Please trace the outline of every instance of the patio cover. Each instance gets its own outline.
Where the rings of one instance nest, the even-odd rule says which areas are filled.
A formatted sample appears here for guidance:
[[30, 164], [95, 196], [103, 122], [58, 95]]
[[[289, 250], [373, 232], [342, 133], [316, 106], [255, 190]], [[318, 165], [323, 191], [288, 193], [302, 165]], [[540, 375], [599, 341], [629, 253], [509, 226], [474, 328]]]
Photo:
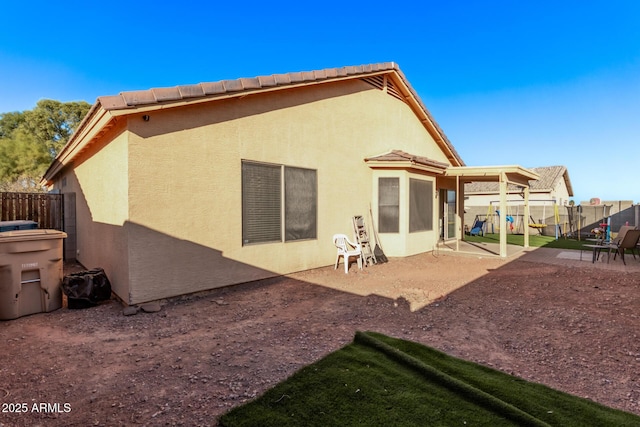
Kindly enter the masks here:
[[[456, 178], [456, 186], [458, 190], [459, 197], [457, 197], [456, 214], [459, 219], [459, 224], [463, 224], [463, 218], [464, 184], [469, 182], [490, 181], [498, 181], [500, 193], [500, 212], [507, 212], [507, 184], [514, 184], [523, 187], [524, 191], [524, 247], [529, 248], [529, 237], [528, 233], [529, 221], [529, 181], [539, 179], [539, 175], [532, 171], [517, 165], [509, 165], [505, 166], [466, 166], [450, 167], [446, 169], [445, 176]], [[507, 215], [500, 215], [500, 257], [507, 257], [507, 234], [506, 229], [507, 225], [506, 216]], [[456, 249], [459, 250], [459, 240], [464, 237], [459, 226], [458, 231], [460, 235], [456, 240]]]

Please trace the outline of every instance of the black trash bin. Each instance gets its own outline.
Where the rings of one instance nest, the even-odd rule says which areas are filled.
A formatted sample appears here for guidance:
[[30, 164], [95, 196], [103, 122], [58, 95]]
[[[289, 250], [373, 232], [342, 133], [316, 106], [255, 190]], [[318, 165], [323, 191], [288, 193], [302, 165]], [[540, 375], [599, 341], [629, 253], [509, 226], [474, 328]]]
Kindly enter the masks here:
[[101, 268], [96, 268], [91, 270], [74, 273], [68, 275], [63, 278], [62, 289], [67, 297], [67, 305], [69, 309], [78, 309], [87, 308], [95, 306], [100, 302], [110, 299], [111, 295], [111, 285], [103, 269]]

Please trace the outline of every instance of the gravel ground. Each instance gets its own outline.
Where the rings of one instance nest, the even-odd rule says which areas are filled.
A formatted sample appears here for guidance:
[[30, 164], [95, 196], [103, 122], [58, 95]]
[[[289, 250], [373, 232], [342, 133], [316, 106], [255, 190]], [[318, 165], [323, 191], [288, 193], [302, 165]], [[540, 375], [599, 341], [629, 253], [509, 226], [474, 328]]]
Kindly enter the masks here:
[[220, 414], [264, 392], [299, 369], [350, 342], [356, 330], [370, 330], [417, 341], [462, 358], [640, 415], [640, 277], [636, 274], [501, 259], [424, 254], [370, 267], [359, 273], [354, 265], [348, 275], [331, 267], [221, 289], [162, 302], [160, 312], [123, 316], [123, 308], [115, 299], [86, 310], [63, 309], [0, 322], [0, 426], [117, 426], [148, 425], [211, 426]]

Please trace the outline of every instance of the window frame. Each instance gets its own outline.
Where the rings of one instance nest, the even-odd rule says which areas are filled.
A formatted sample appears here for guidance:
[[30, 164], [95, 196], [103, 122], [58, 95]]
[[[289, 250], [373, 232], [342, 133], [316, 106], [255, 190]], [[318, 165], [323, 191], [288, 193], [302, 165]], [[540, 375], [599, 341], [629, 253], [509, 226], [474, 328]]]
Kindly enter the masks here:
[[[282, 237], [282, 176], [281, 165], [260, 162], [246, 161], [243, 160], [241, 166], [241, 200], [242, 246], [257, 244], [263, 244], [281, 241]], [[255, 206], [247, 206], [247, 198], [246, 191], [252, 183], [247, 182], [253, 178], [244, 173], [251, 167], [275, 169], [278, 169], [278, 184], [270, 186], [265, 182], [265, 187], [277, 187], [278, 200], [277, 201], [277, 224], [278, 228], [277, 233], [278, 237], [273, 236], [273, 238], [260, 240], [251, 238], [256, 232], [250, 229], [252, 220], [252, 215], [255, 211]], [[268, 179], [273, 177], [266, 178], [262, 177], [263, 181], [268, 181]], [[251, 203], [259, 203], [252, 199]], [[270, 207], [275, 210], [275, 206]], [[271, 190], [274, 188], [266, 188]], [[264, 215], [264, 212], [259, 215]], [[252, 186], [251, 189], [255, 190]]]
[[[409, 217], [408, 232], [411, 233], [425, 232], [434, 230], [433, 222], [434, 214], [434, 182], [430, 180], [426, 180], [413, 178], [409, 178]], [[423, 193], [419, 192], [421, 186], [427, 186], [423, 188], [425, 195], [424, 199], [418, 198], [416, 196]], [[417, 213], [420, 217], [414, 217]]]
[[[318, 209], [318, 185], [317, 170], [308, 168], [290, 166], [282, 165], [283, 189], [282, 197], [283, 201], [282, 215], [283, 227], [283, 242], [291, 242], [317, 239]], [[309, 221], [312, 225], [307, 232], [312, 231], [311, 235], [295, 238], [290, 237], [293, 233], [288, 225], [294, 225], [295, 221], [289, 218], [295, 214], [292, 208], [287, 205], [288, 200], [287, 183], [287, 170], [292, 172], [295, 170], [309, 172], [313, 172], [312, 186], [307, 186], [306, 190], [313, 192], [312, 196], [313, 200], [311, 202], [312, 208], [308, 210], [307, 214], [312, 214], [313, 217]], [[296, 182], [299, 183], [304, 180], [302, 178]]]
[[[241, 219], [242, 227], [242, 246], [247, 246], [274, 243], [285, 243], [312, 240], [317, 240], [318, 220], [318, 173], [317, 169], [293, 166], [248, 160], [243, 159], [241, 162], [241, 201], [242, 205], [241, 209], [242, 215]], [[250, 167], [253, 165], [268, 168], [279, 169], [278, 198], [278, 238], [263, 240], [251, 240], [247, 238], [252, 234], [248, 229], [247, 218], [250, 209], [247, 205], [248, 200], [246, 195], [247, 183], [247, 176], [245, 176], [245, 166]], [[312, 172], [311, 186], [307, 186], [306, 190], [311, 190], [313, 201], [312, 206], [307, 213], [312, 215], [311, 222], [312, 226], [306, 231], [307, 235], [297, 238], [295, 237], [295, 233], [288, 232], [287, 226], [296, 223], [286, 219], [300, 210], [290, 207], [288, 210], [287, 198], [291, 199], [291, 194], [287, 195], [287, 170], [292, 171], [294, 170]]]
[[[378, 233], [398, 234], [400, 231], [400, 177], [378, 177]], [[382, 203], [384, 200], [392, 198], [385, 195], [381, 196], [383, 186], [381, 185], [383, 181], [388, 182], [394, 181], [395, 185], [395, 194], [389, 195], [394, 198], [394, 203]], [[393, 209], [395, 218], [388, 216], [384, 217]], [[393, 220], [394, 224], [388, 224]], [[387, 188], [393, 188], [393, 184], [391, 187], [384, 187]]]

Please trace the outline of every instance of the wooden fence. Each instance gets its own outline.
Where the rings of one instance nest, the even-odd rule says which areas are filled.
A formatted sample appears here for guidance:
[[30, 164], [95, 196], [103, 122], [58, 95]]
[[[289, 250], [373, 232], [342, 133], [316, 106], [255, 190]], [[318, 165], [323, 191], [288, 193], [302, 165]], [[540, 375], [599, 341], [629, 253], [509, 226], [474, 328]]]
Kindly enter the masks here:
[[40, 229], [49, 229], [64, 230], [64, 207], [62, 194], [26, 193], [2, 192], [0, 195], [0, 221], [24, 220], [28, 220], [37, 222]]

